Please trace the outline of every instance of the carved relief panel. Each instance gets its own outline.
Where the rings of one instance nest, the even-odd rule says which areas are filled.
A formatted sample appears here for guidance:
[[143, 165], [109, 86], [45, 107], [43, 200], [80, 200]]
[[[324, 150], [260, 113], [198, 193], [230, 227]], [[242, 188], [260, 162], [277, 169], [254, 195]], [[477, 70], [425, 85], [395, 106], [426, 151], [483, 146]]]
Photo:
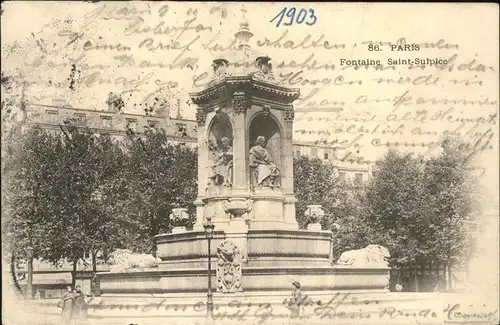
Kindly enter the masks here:
[[237, 246], [232, 242], [228, 240], [224, 240], [217, 248], [217, 256], [218, 256], [216, 273], [217, 285], [217, 291], [225, 293], [243, 292], [242, 283], [242, 258], [241, 253]]

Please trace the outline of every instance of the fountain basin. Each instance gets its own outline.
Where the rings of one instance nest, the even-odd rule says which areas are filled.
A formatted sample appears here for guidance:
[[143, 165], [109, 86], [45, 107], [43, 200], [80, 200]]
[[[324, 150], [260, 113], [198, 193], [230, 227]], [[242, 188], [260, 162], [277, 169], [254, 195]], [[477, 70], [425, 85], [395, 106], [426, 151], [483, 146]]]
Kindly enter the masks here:
[[[242, 285], [244, 292], [290, 292], [292, 282], [299, 281], [306, 290], [361, 290], [385, 293], [390, 269], [382, 268], [337, 268], [331, 261], [332, 232], [328, 231], [284, 230], [269, 230], [249, 229], [247, 237], [247, 247], [248, 261], [242, 264]], [[208, 267], [207, 242], [203, 231], [190, 231], [179, 234], [164, 234], [156, 236], [158, 249], [157, 256], [162, 260], [158, 268], [132, 272], [113, 273], [109, 272], [99, 274], [101, 294], [156, 294], [190, 292], [195, 293], [204, 293], [207, 289], [207, 271]], [[212, 260], [212, 283], [215, 291], [217, 258], [217, 247], [225, 238], [224, 231], [215, 231], [211, 244]]]

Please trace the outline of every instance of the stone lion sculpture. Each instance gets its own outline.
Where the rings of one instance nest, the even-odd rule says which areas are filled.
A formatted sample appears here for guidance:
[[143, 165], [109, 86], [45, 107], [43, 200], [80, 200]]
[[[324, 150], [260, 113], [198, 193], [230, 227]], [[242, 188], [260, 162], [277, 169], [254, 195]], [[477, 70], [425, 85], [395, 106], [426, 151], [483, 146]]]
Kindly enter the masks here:
[[147, 254], [134, 253], [130, 250], [126, 249], [118, 249], [111, 253], [109, 260], [110, 268], [111, 272], [123, 272], [127, 270], [141, 268], [145, 268], [154, 267], [158, 266], [160, 260], [151, 255]]
[[337, 266], [340, 266], [356, 268], [388, 268], [388, 261], [387, 261], [390, 256], [389, 250], [385, 247], [378, 245], [369, 245], [363, 249], [353, 250], [347, 251], [342, 253], [337, 262]]

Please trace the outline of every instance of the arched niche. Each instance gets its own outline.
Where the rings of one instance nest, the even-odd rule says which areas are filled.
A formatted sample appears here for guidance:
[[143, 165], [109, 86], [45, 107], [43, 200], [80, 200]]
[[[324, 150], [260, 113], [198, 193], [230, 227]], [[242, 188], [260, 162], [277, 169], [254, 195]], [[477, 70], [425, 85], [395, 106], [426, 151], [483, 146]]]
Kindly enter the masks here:
[[256, 140], [258, 136], [264, 136], [267, 144], [266, 147], [267, 150], [273, 159], [273, 161], [280, 170], [282, 170], [282, 161], [281, 157], [282, 149], [282, 145], [281, 134], [279, 126], [275, 120], [271, 115], [262, 113], [258, 113], [251, 119], [249, 127], [249, 148], [250, 148], [256, 145]]
[[220, 148], [222, 144], [220, 140], [224, 137], [226, 137], [230, 140], [231, 146], [233, 142], [233, 131], [232, 124], [227, 114], [222, 113], [216, 115], [213, 119], [211, 123], [209, 129], [208, 138], [209, 144], [208, 142], [209, 148], [209, 159], [213, 161], [216, 157], [213, 150], [211, 148], [216, 149], [215, 148]]
[[[208, 129], [208, 166], [213, 169], [209, 173], [209, 184], [214, 185], [220, 185], [224, 184], [230, 186], [232, 182], [232, 168], [229, 167], [232, 162], [233, 131], [232, 124], [227, 114], [223, 113], [219, 113], [213, 118]], [[222, 140], [224, 138], [229, 138], [229, 147], [223, 145]], [[224, 152], [232, 154], [229, 155], [225, 154], [220, 156]]]

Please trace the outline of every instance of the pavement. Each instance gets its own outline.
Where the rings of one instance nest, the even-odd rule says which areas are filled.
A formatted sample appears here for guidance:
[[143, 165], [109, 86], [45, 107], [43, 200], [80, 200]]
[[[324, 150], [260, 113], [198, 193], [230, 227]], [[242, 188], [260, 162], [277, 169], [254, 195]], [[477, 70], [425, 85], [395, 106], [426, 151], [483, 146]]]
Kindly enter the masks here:
[[[141, 325], [146, 324], [171, 325], [253, 324], [257, 325], [274, 324], [397, 324], [499, 324], [498, 301], [481, 294], [397, 293], [389, 293], [373, 295], [343, 292], [324, 296], [319, 299], [312, 295], [301, 304], [301, 314], [299, 318], [291, 316], [291, 311], [282, 300], [272, 300], [270, 294], [266, 302], [250, 299], [243, 300], [233, 299], [220, 300], [214, 299], [214, 313], [212, 318], [207, 318], [207, 310], [205, 300], [196, 300], [197, 296], [175, 297], [108, 297], [88, 298], [89, 305], [88, 318], [84, 320], [74, 320], [73, 324]], [[60, 310], [57, 306], [57, 299], [45, 300], [20, 300], [8, 308], [15, 308], [20, 311], [9, 315], [9, 319], [4, 317], [4, 323], [17, 325], [32, 324], [52, 325], [61, 324]]]

